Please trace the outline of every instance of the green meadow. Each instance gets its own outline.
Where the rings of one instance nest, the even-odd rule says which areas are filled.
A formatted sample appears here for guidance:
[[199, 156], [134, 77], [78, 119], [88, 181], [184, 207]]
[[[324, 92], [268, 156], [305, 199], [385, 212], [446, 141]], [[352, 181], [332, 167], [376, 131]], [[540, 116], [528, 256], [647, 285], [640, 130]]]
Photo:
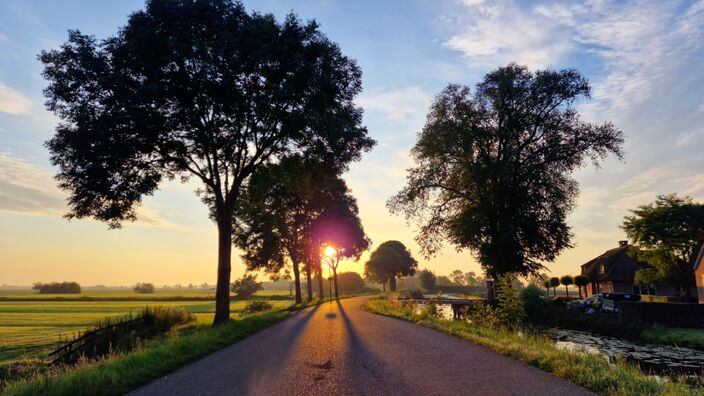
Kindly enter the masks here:
[[[194, 297], [213, 298], [213, 292], [166, 292], [150, 294], [135, 294], [130, 291], [123, 292], [112, 290], [97, 293], [91, 292], [79, 295], [61, 295], [65, 300], [51, 300], [52, 295], [26, 294], [13, 293], [0, 296], [0, 366], [23, 360], [45, 359], [61, 340], [69, 339], [102, 319], [127, 315], [138, 311], [146, 306], [182, 307], [195, 315], [198, 324], [209, 324], [213, 320], [215, 301], [169, 301], [170, 298], [183, 298]], [[283, 298], [282, 292], [273, 292], [279, 297], [270, 301], [275, 308], [289, 307], [293, 301]], [[232, 316], [237, 318], [244, 307], [247, 301], [231, 301]], [[273, 294], [265, 291], [257, 295], [264, 298]], [[137, 299], [152, 299], [158, 297], [156, 301], [140, 301]], [[125, 301], [113, 301], [114, 298], [125, 298]], [[98, 301], [85, 300], [98, 297]]]

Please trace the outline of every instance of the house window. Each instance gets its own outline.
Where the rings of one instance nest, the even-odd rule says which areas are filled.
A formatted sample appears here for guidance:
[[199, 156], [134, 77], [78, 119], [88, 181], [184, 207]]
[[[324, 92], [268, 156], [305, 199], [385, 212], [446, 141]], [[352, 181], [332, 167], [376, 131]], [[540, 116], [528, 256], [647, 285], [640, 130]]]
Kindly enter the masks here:
[[605, 268], [603, 264], [600, 264], [599, 267], [599, 274], [604, 274], [605, 272]]

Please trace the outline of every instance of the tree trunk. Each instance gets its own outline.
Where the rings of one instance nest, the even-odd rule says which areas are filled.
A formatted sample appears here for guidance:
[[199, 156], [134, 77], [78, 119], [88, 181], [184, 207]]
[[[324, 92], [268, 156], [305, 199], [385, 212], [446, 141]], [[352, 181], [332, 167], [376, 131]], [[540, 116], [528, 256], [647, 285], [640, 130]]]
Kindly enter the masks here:
[[309, 264], [308, 263], [305, 267], [307, 283], [307, 301], [312, 301], [313, 299], [313, 295], [311, 277], [311, 268]]
[[324, 299], [324, 288], [322, 270], [322, 264], [318, 269], [318, 286], [319, 290], [318, 297], [319, 301]]
[[389, 289], [391, 292], [395, 292], [396, 290], [396, 280], [394, 276], [390, 276], [392, 277], [389, 277]]
[[565, 287], [566, 289], [566, 295], [568, 299], [569, 297], [569, 292], [567, 284]]
[[384, 292], [386, 292], [386, 281], [382, 282], [382, 287]]
[[299, 264], [297, 260], [292, 260], [292, 266], [294, 274], [294, 279], [295, 299], [295, 303], [298, 304], [302, 303], [301, 290], [300, 277], [300, 273]]
[[218, 229], [218, 265], [217, 276], [215, 313], [213, 326], [228, 322], [230, 318], [230, 290], [231, 268], [232, 232], [232, 223], [231, 216], [220, 216], [217, 223]]
[[339, 301], [338, 284], [337, 279], [336, 268], [333, 268], [333, 277], [334, 287], [335, 299]]

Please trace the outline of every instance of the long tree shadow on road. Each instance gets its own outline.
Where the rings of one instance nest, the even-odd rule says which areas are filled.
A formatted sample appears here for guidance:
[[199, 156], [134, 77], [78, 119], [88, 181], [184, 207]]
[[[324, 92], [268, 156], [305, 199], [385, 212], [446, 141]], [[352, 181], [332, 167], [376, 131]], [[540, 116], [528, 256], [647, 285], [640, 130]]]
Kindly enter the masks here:
[[[387, 375], [386, 364], [378, 358], [378, 353], [368, 348], [358, 335], [357, 331], [349, 319], [342, 304], [337, 300], [338, 309], [347, 333], [347, 349], [345, 359], [356, 375], [350, 374], [349, 379], [353, 381], [360, 378], [365, 378], [367, 385], [375, 383], [375, 391], [398, 393], [404, 393], [403, 384], [396, 384], [384, 390], [390, 383], [383, 377], [393, 378]], [[361, 373], [356, 371], [360, 367], [363, 369]], [[353, 386], [358, 386], [358, 383]]]

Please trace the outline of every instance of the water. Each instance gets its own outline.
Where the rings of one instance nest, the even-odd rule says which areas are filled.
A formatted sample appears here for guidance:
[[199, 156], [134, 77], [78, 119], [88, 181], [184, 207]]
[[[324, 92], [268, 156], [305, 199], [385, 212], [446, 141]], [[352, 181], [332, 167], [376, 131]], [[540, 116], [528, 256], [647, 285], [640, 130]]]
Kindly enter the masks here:
[[[656, 344], [637, 343], [622, 339], [592, 334], [587, 332], [556, 328], [549, 328], [540, 331], [540, 333], [552, 339], [558, 348], [586, 353], [598, 354], [612, 362], [618, 359], [623, 359], [639, 366], [644, 372], [655, 375], [662, 376], [684, 375], [699, 378], [697, 382], [704, 380], [704, 351], [688, 348]], [[438, 316], [444, 319], [453, 320], [453, 314], [451, 306], [447, 304], [437, 305], [438, 311]], [[427, 304], [415, 304], [416, 313], [427, 309]]]
[[544, 334], [553, 340], [558, 348], [602, 355], [611, 361], [621, 358], [638, 365], [646, 372], [661, 375], [693, 375], [700, 376], [704, 375], [704, 352], [688, 348], [656, 344], [643, 344], [615, 338], [591, 334], [587, 332], [555, 328], [544, 330]]

